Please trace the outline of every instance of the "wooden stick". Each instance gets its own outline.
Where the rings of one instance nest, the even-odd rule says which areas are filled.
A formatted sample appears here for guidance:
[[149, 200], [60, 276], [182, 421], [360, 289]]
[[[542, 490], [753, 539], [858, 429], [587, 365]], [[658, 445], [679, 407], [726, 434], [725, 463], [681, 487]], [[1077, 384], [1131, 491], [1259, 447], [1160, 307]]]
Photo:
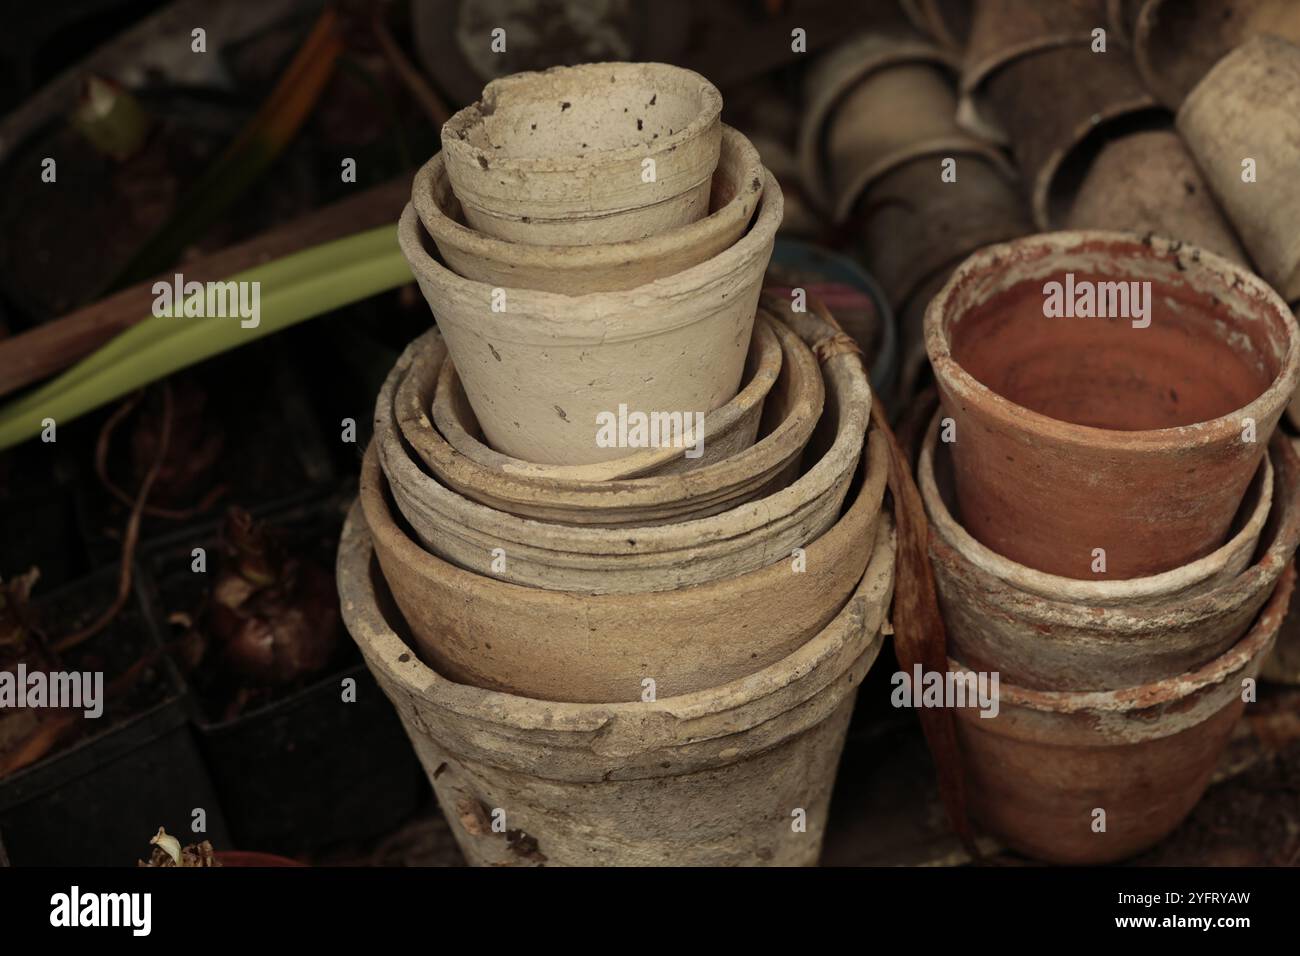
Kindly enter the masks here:
[[[0, 342], [0, 397], [66, 369], [120, 332], [149, 316], [154, 296], [152, 289], [154, 281], [171, 281], [170, 272], [131, 287], [29, 331]], [[411, 176], [404, 176], [288, 222], [252, 239], [178, 265], [175, 270], [183, 273], [187, 281], [214, 281], [302, 249], [397, 220], [410, 195]]]

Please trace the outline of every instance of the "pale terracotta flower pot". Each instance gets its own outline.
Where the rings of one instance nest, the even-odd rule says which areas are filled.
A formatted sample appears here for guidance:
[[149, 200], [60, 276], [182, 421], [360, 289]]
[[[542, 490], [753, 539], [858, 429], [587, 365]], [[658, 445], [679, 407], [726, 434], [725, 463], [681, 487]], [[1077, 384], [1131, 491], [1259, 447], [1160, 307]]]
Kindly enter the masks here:
[[847, 221], [865, 190], [882, 176], [908, 162], [929, 158], [937, 172], [940, 159], [977, 157], [999, 170], [1006, 180], [1014, 180], [1014, 173], [1001, 151], [959, 129], [955, 120], [957, 102], [955, 79], [949, 69], [927, 62], [903, 62], [880, 68], [858, 82], [844, 97], [833, 113], [826, 135], [826, 163], [832, 186], [832, 214], [835, 222]]
[[435, 261], [414, 208], [408, 205], [398, 226], [401, 247], [444, 336], [473, 409], [492, 448], [514, 457], [543, 464], [585, 464], [622, 457], [626, 450], [597, 445], [598, 415], [616, 411], [621, 403], [641, 412], [709, 412], [729, 402], [739, 388], [762, 280], [782, 214], [780, 187], [768, 176], [755, 223], [737, 243], [702, 264], [629, 290], [572, 296], [528, 290], [498, 288], [459, 277]]
[[646, 238], [590, 245], [541, 245], [503, 240], [462, 225], [460, 206], [452, 192], [442, 153], [437, 154], [416, 173], [411, 198], [426, 231], [434, 240], [444, 263], [459, 276], [494, 286], [539, 290], [573, 296], [592, 292], [630, 289], [695, 266], [730, 248], [745, 231], [760, 200], [764, 176], [758, 153], [742, 134], [724, 126], [720, 159], [713, 177], [710, 214], [694, 222]]
[[[454, 450], [472, 462], [511, 477], [567, 481], [602, 481], [653, 475], [675, 474], [697, 469], [733, 457], [753, 445], [764, 413], [764, 403], [779, 380], [784, 361], [783, 348], [800, 349], [799, 369], [815, 376], [820, 390], [820, 376], [811, 355], [793, 333], [783, 329], [779, 335], [771, 319], [760, 310], [751, 339], [743, 386], [730, 402], [706, 416], [702, 431], [703, 445], [697, 458], [687, 457], [683, 451], [690, 450], [696, 437], [692, 423], [684, 423], [682, 447], [669, 446], [639, 449], [612, 461], [580, 466], [539, 465], [498, 453], [481, 441], [481, 431], [452, 361], [442, 361], [432, 392], [432, 425]], [[399, 388], [399, 405], [403, 392], [420, 393], [421, 407], [427, 407], [427, 381], [410, 372]], [[438, 466], [422, 455], [440, 477]]]
[[835, 524], [861, 458], [866, 468], [865, 497], [874, 502], [869, 511], [878, 512], [888, 469], [884, 440], [873, 431], [865, 457], [862, 452], [872, 398], [861, 364], [855, 353], [842, 349], [824, 362], [827, 401], [820, 434], [830, 445], [815, 440], [805, 461], [806, 471], [793, 482], [760, 499], [739, 504], [717, 514], [676, 523], [634, 527], [611, 527], [540, 522], [481, 505], [444, 486], [423, 470], [409, 452], [394, 421], [393, 401], [407, 364], [400, 361], [381, 390], [375, 409], [375, 443], [397, 507], [429, 551], [469, 570], [523, 586], [562, 591], [601, 594], [669, 590], [743, 574], [788, 559]]
[[953, 264], [981, 247], [1021, 236], [1033, 230], [1027, 209], [1016, 189], [997, 168], [975, 155], [957, 159], [956, 182], [942, 182], [940, 157], [916, 158], [880, 177], [867, 192], [859, 210], [864, 221], [862, 251], [866, 262], [894, 307], [908, 302], [923, 282], [946, 264]]
[[[966, 790], [971, 816], [1006, 846], [1031, 857], [1061, 864], [1094, 864], [1118, 861], [1152, 846], [1175, 829], [1200, 798], [1243, 708], [1243, 680], [1255, 678], [1274, 641], [1294, 585], [1295, 571], [1290, 564], [1267, 605], [1245, 638], [1206, 665], [1176, 676], [1119, 691], [1033, 691], [1004, 682], [999, 685], [999, 715], [986, 719], [975, 708], [957, 708], [957, 728], [966, 776]], [[965, 665], [950, 660], [950, 670], [965, 671]]]
[[[788, 351], [788, 361], [780, 360], [773, 390], [756, 377], [729, 405], [705, 418], [705, 463], [685, 472], [675, 466], [684, 460], [681, 449], [648, 449], [603, 465], [571, 467], [541, 466], [498, 455], [477, 442], [475, 453], [456, 447], [471, 441], [468, 430], [459, 420], [453, 428], [447, 419], [469, 420], [463, 404], [443, 394], [451, 381], [434, 333], [412, 345], [408, 371], [397, 387], [393, 412], [404, 440], [437, 479], [450, 489], [491, 508], [542, 521], [611, 526], [643, 526], [705, 517], [779, 490], [791, 481], [823, 409], [824, 388], [818, 364], [807, 346], [785, 326], [761, 320], [754, 339], [759, 346], [770, 340], [778, 354]], [[766, 426], [760, 442], [740, 447], [740, 439], [752, 437], [751, 414], [762, 413]], [[734, 428], [721, 418], [724, 414], [737, 420]], [[439, 405], [462, 405], [458, 412]], [[428, 419], [432, 400], [434, 424]]]
[[805, 187], [819, 192], [822, 204], [836, 222], [847, 220], [862, 193], [880, 177], [903, 163], [923, 157], [957, 156], [977, 155], [1001, 167], [1009, 179], [1013, 174], [1001, 152], [956, 127], [955, 65], [950, 55], [917, 36], [871, 33], [846, 43], [819, 61], [809, 76], [806, 107], [800, 129], [800, 160]]
[[[1296, 147], [1300, 140], [1300, 47], [1272, 36], [1260, 36], [1248, 41], [1220, 60], [1190, 93], [1178, 113], [1177, 125], [1205, 176], [1263, 276], [1290, 302], [1300, 297], [1300, 179], [1296, 174]], [[1243, 160], [1254, 159], [1258, 178], [1254, 183], [1243, 181]]]
[[997, 143], [1015, 142], [1014, 132], [1005, 127], [1005, 121], [987, 103], [987, 82], [1004, 67], [1026, 56], [1060, 47], [1091, 43], [1093, 29], [1104, 24], [1101, 0], [1061, 0], [1048, 4], [1033, 0], [973, 0], [968, 41], [965, 45], [961, 69], [961, 103], [958, 109], [958, 119], [962, 126], [981, 137]]
[[941, 419], [936, 415], [928, 430], [917, 471], [917, 480], [926, 504], [932, 528], [971, 565], [1016, 589], [1052, 600], [1084, 605], [1090, 608], [1107, 607], [1134, 608], [1188, 598], [1214, 589], [1240, 575], [1249, 565], [1272, 507], [1274, 475], [1270, 458], [1266, 457], [1240, 508], [1231, 537], [1219, 549], [1187, 565], [1149, 577], [1110, 581], [1089, 581], [1046, 574], [1005, 559], [971, 537], [950, 510], [952, 502], [952, 475], [947, 446], [937, 441]]
[[[847, 603], [807, 640], [740, 677], [674, 697], [661, 682], [657, 700], [612, 704], [553, 703], [455, 683], [435, 661], [433, 670], [417, 658], [418, 638], [396, 610], [375, 562], [366, 525], [354, 508], [340, 544], [338, 575], [343, 618], [372, 672], [398, 712], [466, 858], [475, 865], [813, 865], [818, 861], [833, 781], [857, 687], [877, 656], [893, 582], [894, 546], [886, 526], [872, 548], [858, 539], [855, 550], [872, 554]], [[683, 637], [689, 647], [710, 639], [712, 624]], [[511, 836], [491, 830], [491, 813], [502, 810]], [[624, 635], [592, 635], [598, 650]], [[806, 832], [791, 825], [799, 809], [806, 814]], [[665, 629], [659, 640], [671, 644], [676, 635]], [[382, 533], [375, 532], [376, 550], [382, 557]]]
[[[973, 541], [953, 515], [946, 454], [939, 455], [936, 475], [935, 431], [932, 427], [918, 466], [918, 481], [931, 520], [933, 565], [952, 655], [975, 669], [1000, 672], [1002, 680], [1024, 687], [1051, 690], [1113, 690], [1167, 678], [1209, 662], [1235, 644], [1249, 628], [1300, 543], [1300, 464], [1288, 448], [1275, 445], [1278, 496], [1270, 496], [1269, 471], [1262, 472], [1241, 512], [1240, 527], [1226, 545], [1202, 559], [1153, 577], [1107, 582], [1082, 581], [1043, 574], [1010, 561]], [[1254, 550], [1273, 501], [1275, 506], [1258, 560]]]
[[1170, 129], [1156, 129], [1122, 136], [1104, 145], [1087, 170], [1064, 222], [1069, 230], [1103, 229], [1161, 235], [1206, 249], [1250, 269], [1249, 259], [1178, 134]]
[[504, 240], [551, 245], [588, 245], [642, 239], [686, 225], [708, 215], [710, 185], [720, 152], [722, 97], [714, 86], [697, 73], [662, 63], [588, 63], [502, 77], [487, 84], [479, 101], [455, 114], [443, 127], [441, 137], [448, 178], [472, 229]]
[[[1263, 281], [1224, 259], [1182, 243], [1115, 232], [1050, 233], [984, 249], [964, 263], [930, 304], [926, 316], [926, 343], [946, 414], [955, 420], [954, 464], [962, 524], [975, 539], [1007, 558], [1045, 573], [1096, 581], [1100, 548], [1107, 580], [1149, 576], [1195, 561], [1219, 548], [1300, 377], [1300, 334], [1290, 310]], [[1063, 281], [1067, 272], [1084, 281], [1152, 282], [1147, 328], [1134, 328], [1132, 319], [1045, 317], [1045, 283]]]
[[1290, 0], [1148, 0], [1143, 5], [1134, 27], [1133, 52], [1137, 67], [1147, 86], [1169, 110], [1177, 111], [1190, 91], [1223, 56], [1252, 37], [1269, 33], [1295, 43], [1300, 42], [1300, 7]]
[[687, 694], [751, 674], [791, 653], [829, 623], [859, 581], [869, 553], [863, 545], [881, 522], [880, 501], [868, 484], [831, 529], [808, 544], [799, 563], [788, 553], [756, 571], [665, 591], [616, 594], [589, 594], [524, 587], [465, 570], [426, 551], [401, 519], [380, 466], [377, 446], [372, 446], [362, 466], [361, 499], [384, 574], [412, 630], [419, 655], [449, 679], [540, 699], [590, 702], [641, 700], [649, 677], [659, 697]]
[[1156, 102], [1142, 85], [1128, 57], [1121, 50], [1095, 54], [1086, 43], [1040, 50], [1020, 57], [998, 69], [987, 81], [988, 108], [1007, 132], [1031, 202], [1034, 219], [1040, 230], [1049, 230], [1068, 210], [1069, 193], [1058, 180], [1071, 181], [1061, 174], [1086, 161], [1090, 146], [1113, 132], [1126, 130], [1134, 123], [1156, 119]]

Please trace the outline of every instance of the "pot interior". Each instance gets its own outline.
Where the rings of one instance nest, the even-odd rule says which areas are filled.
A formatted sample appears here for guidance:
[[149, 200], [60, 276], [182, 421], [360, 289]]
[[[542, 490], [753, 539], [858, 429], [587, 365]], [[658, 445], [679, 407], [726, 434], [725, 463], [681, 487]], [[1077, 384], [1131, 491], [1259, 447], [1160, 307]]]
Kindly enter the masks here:
[[479, 105], [479, 119], [466, 130], [465, 141], [491, 155], [496, 149], [516, 160], [574, 156], [579, 158], [601, 150], [654, 147], [696, 121], [708, 107], [706, 86], [699, 77], [675, 71], [620, 68], [616, 63], [549, 73], [544, 81], [489, 84]]
[[[1078, 425], [1125, 431], [1164, 429], [1195, 424], [1224, 416], [1256, 400], [1282, 371], [1286, 335], [1264, 303], [1257, 303], [1251, 315], [1229, 307], [1214, 293], [1155, 276], [1084, 269], [1067, 271], [1058, 269], [1004, 287], [960, 313], [962, 294], [949, 301], [953, 313], [948, 320], [952, 357], [975, 379], [1007, 400], [1054, 419]], [[1087, 317], [1086, 289], [1091, 287], [1095, 304], [1106, 298], [1107, 317]], [[1134, 318], [1143, 296], [1137, 282], [1150, 281], [1145, 318]], [[1062, 293], [1049, 304], [1049, 283], [1060, 283]], [[1073, 300], [1075, 314], [1060, 315], [1056, 302], [1068, 309]], [[1150, 320], [1145, 328], [1133, 324]]]

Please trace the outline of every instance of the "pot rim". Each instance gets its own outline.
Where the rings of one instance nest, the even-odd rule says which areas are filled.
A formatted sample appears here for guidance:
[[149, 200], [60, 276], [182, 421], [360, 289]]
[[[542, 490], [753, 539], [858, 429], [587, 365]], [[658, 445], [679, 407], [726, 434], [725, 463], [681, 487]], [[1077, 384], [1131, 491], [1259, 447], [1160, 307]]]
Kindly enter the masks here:
[[[1220, 684], [1249, 665], [1272, 641], [1288, 609], [1296, 575], [1294, 560], [1289, 562], [1264, 607], [1246, 635], [1224, 653], [1199, 668], [1171, 677], [1137, 686], [1107, 691], [1057, 691], [1037, 690], [999, 681], [999, 701], [1037, 711], [1067, 714], [1085, 713], [1106, 714], [1136, 712], [1178, 702], [1204, 689]], [[949, 673], [975, 673], [954, 659], [948, 658]]]
[[846, 222], [852, 215], [854, 208], [876, 181], [885, 175], [915, 160], [926, 159], [942, 153], [965, 158], [976, 157], [983, 159], [1010, 185], [1016, 185], [1018, 174], [1001, 149], [995, 145], [979, 140], [958, 128], [950, 135], [902, 145], [890, 150], [868, 166], [856, 170], [839, 190], [834, 202], [833, 216], [836, 223]]
[[[1274, 503], [1279, 510], [1273, 539], [1257, 560], [1234, 578], [1209, 591], [1187, 598], [1174, 597], [1170, 603], [1177, 606], [1185, 618], [1205, 617], [1241, 606], [1260, 590], [1256, 581], [1272, 587], [1289, 564], [1300, 539], [1300, 457], [1287, 440], [1275, 436], [1268, 449], [1283, 462], [1275, 465]], [[932, 552], [955, 555], [957, 560], [988, 582], [987, 587], [1003, 589], [1027, 599], [1017, 606], [1017, 613], [1029, 620], [1049, 624], [1065, 622], [1068, 627], [1104, 633], [1110, 637], [1149, 633], [1155, 627], [1168, 625], [1168, 604], [1100, 607], [1057, 601], [1024, 591], [997, 579], [989, 572], [974, 565], [940, 535], [933, 533], [928, 544]], [[1285, 486], [1288, 475], [1292, 486]]]
[[[436, 471], [455, 468], [458, 479], [468, 483], [478, 478], [473, 487], [489, 489], [494, 497], [505, 497], [510, 490], [509, 500], [532, 503], [534, 494], [618, 494], [621, 505], [639, 506], [657, 502], [625, 501], [625, 495], [652, 492], [652, 486], [676, 483], [681, 476], [664, 482], [665, 475], [646, 474], [680, 454], [680, 448], [641, 449], [619, 459], [587, 465], [547, 465], [529, 462], [491, 449], [486, 443], [472, 437], [457, 418], [452, 407], [454, 395], [466, 395], [449, 354], [438, 369], [431, 412], [426, 409], [424, 419], [410, 424], [426, 434], [424, 440], [446, 446], [445, 460], [436, 465], [426, 458], [421, 447], [412, 442], [403, 415], [395, 412], [400, 430], [423, 461]], [[758, 365], [740, 391], [726, 404], [705, 414], [705, 435], [724, 433], [756, 406], [760, 409], [775, 385], [786, 360], [784, 345], [791, 340], [798, 342], [807, 363], [790, 362], [816, 368], [812, 354], [792, 332], [782, 338], [774, 328], [775, 321], [760, 309], [751, 348], [758, 348]], [[777, 436], [767, 447], [774, 447], [796, 422], [794, 414], [783, 419], [772, 431], [732, 457], [737, 457]], [[546, 505], [590, 510], [590, 504], [548, 500]], [[411, 375], [410, 370], [395, 392], [395, 401], [402, 395]], [[431, 330], [407, 348], [413, 348], [437, 332]], [[697, 474], [724, 463], [720, 461], [694, 469]], [[811, 415], [806, 431], [810, 435], [819, 415]], [[471, 445], [485, 458], [477, 458], [466, 449]], [[683, 446], [694, 443], [683, 438]]]
[[[453, 114], [440, 130], [442, 146], [456, 156], [456, 160], [477, 167], [484, 161], [499, 169], [525, 173], [570, 173], [589, 168], [595, 163], [603, 165], [629, 161], [672, 151], [702, 134], [719, 120], [724, 100], [715, 85], [696, 71], [666, 63], [605, 61], [553, 67], [544, 70], [519, 72], [491, 80], [484, 88], [478, 100]], [[569, 77], [580, 86], [586, 81], [594, 85], [594, 75], [610, 73], [622, 75], [656, 73], [672, 78], [682, 86], [698, 86], [700, 108], [688, 124], [652, 147], [646, 144], [595, 150], [581, 157], [571, 153], [544, 156], [522, 157], [509, 155], [511, 151], [490, 152], [469, 142], [467, 133], [482, 121], [484, 102], [524, 91], [521, 102], [531, 101], [530, 91], [536, 90], [539, 79], [553, 75]], [[489, 114], [508, 107], [492, 102]]]
[[799, 130], [796, 147], [796, 155], [801, 184], [820, 209], [832, 209], [833, 200], [825, 186], [829, 181], [824, 147], [830, 119], [842, 99], [858, 84], [883, 68], [915, 63], [931, 65], [955, 78], [958, 73], [958, 60], [955, 54], [920, 34], [884, 30], [865, 33], [837, 47], [815, 63], [807, 85], [813, 88]]
[[1033, 54], [1080, 44], [1091, 44], [1092, 38], [1091, 33], [1072, 33], [1064, 32], [1033, 38], [990, 52], [977, 62], [963, 68], [961, 75], [960, 92], [968, 96], [978, 95], [981, 85], [1002, 68], [1017, 60]]
[[[852, 473], [859, 463], [881, 465], [871, 447], [884, 441], [873, 429], [868, 435], [872, 395], [857, 356], [846, 356], [847, 368], [834, 440], [817, 461], [787, 486], [763, 498], [739, 504], [717, 514], [670, 524], [613, 528], [539, 521], [481, 504], [440, 483], [405, 450], [392, 406], [383, 409], [383, 397], [395, 395], [398, 380], [393, 377], [407, 372], [396, 365], [376, 405], [375, 438], [387, 473], [391, 467], [401, 471], [389, 479], [417, 489], [414, 497], [432, 511], [467, 530], [490, 529], [491, 538], [512, 541], [517, 546], [542, 540], [539, 550], [551, 555], [570, 554], [589, 561], [599, 556], [663, 556], [709, 544], [744, 538], [771, 524], [775, 517], [805, 513], [843, 482], [852, 480]], [[394, 460], [382, 449], [391, 448]], [[867, 475], [867, 485], [878, 475]]]
[[916, 470], [916, 477], [932, 529], [963, 559], [1008, 587], [1042, 597], [1049, 602], [1107, 606], [1153, 598], [1175, 601], [1187, 600], [1177, 586], [1181, 580], [1183, 589], [1206, 581], [1249, 541], [1253, 542], [1252, 555], [1272, 509], [1274, 474], [1271, 457], [1266, 454], [1261, 465], [1263, 474], [1255, 506], [1239, 531], [1210, 554], [1176, 568], [1143, 577], [1097, 581], [1080, 580], [1039, 571], [1002, 555], [975, 539], [953, 515], [939, 490], [934, 468], [938, 429], [943, 413], [940, 408], [935, 413], [926, 432]]
[[[826, 662], [834, 659], [845, 642], [862, 641], [861, 652], [852, 656], [850, 664], [879, 650], [889, 594], [893, 586], [895, 547], [891, 521], [878, 521], [875, 541], [865, 572], [845, 604], [823, 629], [786, 657], [752, 673], [715, 687], [647, 702], [582, 703], [550, 701], [456, 683], [435, 672], [390, 626], [383, 634], [368, 633], [366, 661], [406, 693], [438, 709], [495, 726], [527, 731], [536, 730], [583, 734], [600, 731], [617, 723], [642, 724], [657, 718], [683, 722], [761, 705], [763, 699], [777, 697], [788, 687], [814, 675]], [[337, 576], [344, 621], [350, 631], [356, 606], [378, 607], [371, 580], [374, 546], [361, 501], [371, 491], [363, 490], [348, 513], [341, 536], [337, 562]], [[394, 523], [399, 547], [419, 548]], [[537, 590], [488, 579], [488, 585], [528, 592]], [[379, 471], [373, 444], [366, 452], [374, 471]], [[393, 517], [386, 500], [379, 514], [391, 522]], [[457, 574], [472, 575], [434, 557]]]
[[[581, 269], [611, 268], [637, 260], [652, 260], [674, 251], [688, 239], [724, 231], [753, 194], [754, 206], [749, 215], [751, 220], [761, 201], [765, 171], [757, 151], [743, 134], [726, 124], [722, 125], [721, 156], [734, 152], [739, 154], [740, 174], [732, 200], [700, 220], [645, 237], [583, 246], [527, 243], [498, 238], [471, 228], [449, 215], [435, 199], [434, 184], [445, 179], [450, 184], [443, 153], [439, 151], [416, 171], [412, 186], [412, 202], [416, 207], [421, 224], [436, 244], [447, 243], [467, 254], [477, 255], [493, 261], [517, 263], [527, 268], [568, 270], [564, 259], [581, 254], [581, 261], [572, 266]], [[758, 184], [746, 190], [746, 183]], [[724, 168], [721, 158], [717, 169]]]
[[[750, 229], [731, 246], [700, 264], [630, 289], [586, 293], [574, 296], [528, 289], [509, 289], [510, 310], [498, 313], [482, 310], [477, 335], [492, 335], [508, 330], [510, 340], [579, 347], [585, 343], [628, 341], [652, 337], [704, 321], [714, 313], [706, 309], [664, 309], [663, 302], [701, 294], [743, 270], [773, 242], [783, 214], [783, 195], [771, 172], [764, 170], [764, 188]], [[425, 230], [414, 207], [408, 201], [398, 224], [398, 242], [417, 282], [437, 287], [450, 297], [491, 303], [494, 286], [461, 277], [437, 261], [424, 247]], [[437, 320], [466, 325], [438, 312], [454, 313], [454, 306], [434, 312]]]
[[[1300, 328], [1289, 307], [1267, 282], [1227, 259], [1202, 248], [1155, 235], [1095, 230], [1067, 230], [1031, 235], [981, 249], [960, 264], [925, 310], [924, 341], [937, 380], [961, 399], [979, 404], [983, 413], [1018, 432], [1049, 436], [1055, 442], [1096, 450], [1154, 452], [1180, 450], [1214, 443], [1241, 429], [1240, 419], [1267, 420], [1271, 408], [1284, 408], [1300, 383]], [[1212, 276], [1254, 298], [1261, 308], [1279, 314], [1288, 340], [1279, 370], [1267, 388], [1246, 405], [1207, 421], [1165, 428], [1126, 431], [1077, 424], [1050, 417], [1009, 400], [968, 373], [952, 355], [945, 317], [951, 302], [967, 277], [1001, 271], [1005, 260], [1028, 261], [1023, 253], [1032, 249], [1036, 261], [1048, 260], [1060, 251], [1098, 245], [1112, 247], [1116, 253], [1145, 249], [1155, 256], [1174, 260], [1184, 276]], [[1023, 281], [1034, 281], [1035, 271], [1030, 269]]]

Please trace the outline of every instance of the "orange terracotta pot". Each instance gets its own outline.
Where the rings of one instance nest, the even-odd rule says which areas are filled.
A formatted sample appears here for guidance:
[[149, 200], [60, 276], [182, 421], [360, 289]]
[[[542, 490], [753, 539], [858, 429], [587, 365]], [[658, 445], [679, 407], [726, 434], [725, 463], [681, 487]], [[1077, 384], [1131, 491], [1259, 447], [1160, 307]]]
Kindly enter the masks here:
[[[1294, 586], [1295, 568], [1289, 565], [1277, 588], [1249, 633], [1230, 649], [1206, 665], [1170, 678], [1116, 691], [1037, 691], [1000, 683], [997, 716], [986, 717], [973, 707], [957, 708], [957, 727], [966, 775], [968, 803], [972, 816], [1004, 845], [1037, 859], [1064, 864], [1096, 864], [1121, 860], [1150, 847], [1173, 831], [1200, 799], [1243, 708], [1243, 680], [1255, 678], [1273, 643]], [[963, 665], [950, 661], [950, 670], [965, 671]]]
[[[1064, 232], [1035, 236], [984, 249], [963, 263], [927, 308], [924, 335], [945, 411], [957, 430], [952, 448], [957, 498], [968, 533], [1011, 561], [1053, 574], [1091, 580], [1125, 579], [1160, 573], [1201, 558], [1220, 546], [1300, 376], [1300, 333], [1289, 308], [1269, 286], [1242, 268], [1203, 250], [1168, 240], [1105, 232]], [[1120, 282], [1137, 295], [1150, 282], [1146, 319], [1046, 315], [1047, 283], [1075, 282], [1075, 305], [1085, 283]]]

